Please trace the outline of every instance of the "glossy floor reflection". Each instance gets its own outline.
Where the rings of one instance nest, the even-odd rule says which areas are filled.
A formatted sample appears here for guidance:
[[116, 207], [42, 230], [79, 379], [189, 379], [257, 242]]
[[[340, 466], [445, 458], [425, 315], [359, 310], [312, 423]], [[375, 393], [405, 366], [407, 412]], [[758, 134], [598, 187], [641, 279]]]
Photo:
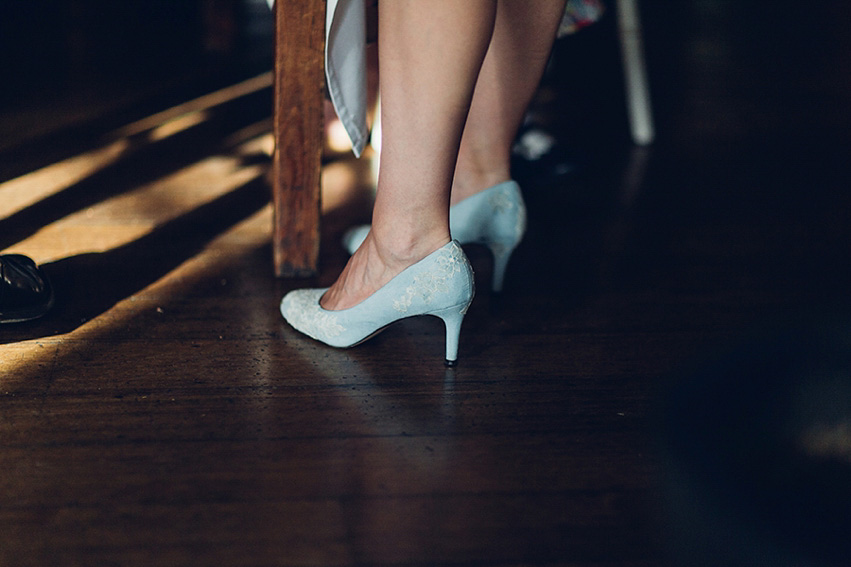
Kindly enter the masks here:
[[[535, 112], [575, 153], [569, 175], [532, 164], [521, 179], [530, 212], [530, 231], [512, 261], [502, 297], [481, 286], [463, 327], [459, 368], [442, 367], [443, 330], [437, 318], [407, 319], [353, 350], [332, 350], [295, 332], [279, 317], [278, 301], [293, 286], [331, 284], [347, 259], [338, 239], [349, 225], [368, 221], [373, 172], [368, 161], [334, 160], [324, 169], [322, 273], [310, 282], [272, 278], [268, 194], [268, 86], [187, 114], [161, 116], [139, 132], [112, 129], [96, 144], [62, 147], [61, 158], [0, 180], [0, 249], [29, 254], [43, 264], [60, 292], [55, 310], [41, 321], [0, 327], [0, 565], [494, 565], [648, 566], [661, 564], [668, 546], [656, 431], [658, 402], [670, 383], [762, 328], [779, 329], [802, 314], [840, 310], [848, 301], [851, 230], [848, 155], [851, 86], [838, 70], [851, 53], [838, 1], [816, 5], [794, 24], [736, 2], [642, 2], [659, 138], [651, 148], [634, 148], [628, 141], [611, 20], [559, 46]], [[478, 279], [490, 281], [491, 259], [484, 248], [468, 248]], [[811, 60], [813, 37], [822, 44], [825, 60]]]

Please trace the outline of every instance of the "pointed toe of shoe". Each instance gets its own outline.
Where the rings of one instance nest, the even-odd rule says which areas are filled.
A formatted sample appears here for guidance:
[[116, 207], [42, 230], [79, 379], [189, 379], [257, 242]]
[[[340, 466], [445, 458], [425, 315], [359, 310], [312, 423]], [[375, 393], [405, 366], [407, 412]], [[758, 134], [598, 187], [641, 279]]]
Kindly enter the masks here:
[[319, 301], [327, 288], [320, 289], [300, 289], [292, 291], [285, 295], [280, 304], [280, 311], [285, 320], [296, 330], [312, 338], [333, 346], [345, 346], [345, 341], [341, 344], [339, 339], [345, 329], [340, 324], [336, 313], [322, 308]]

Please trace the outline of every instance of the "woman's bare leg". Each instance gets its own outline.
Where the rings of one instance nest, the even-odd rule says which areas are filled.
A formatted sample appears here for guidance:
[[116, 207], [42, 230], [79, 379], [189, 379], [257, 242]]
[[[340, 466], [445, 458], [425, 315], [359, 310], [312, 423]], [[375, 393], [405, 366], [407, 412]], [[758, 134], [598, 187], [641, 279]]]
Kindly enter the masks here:
[[452, 205], [481, 190], [510, 179], [510, 158], [512, 145], [527, 108], [536, 90], [547, 63], [558, 26], [564, 12], [565, 0], [499, 0], [492, 38], [479, 75], [461, 143], [451, 196]]
[[491, 39], [497, 9], [496, 0], [389, 0], [379, 5], [379, 53], [382, 124], [382, 156], [371, 232], [320, 302], [325, 309], [344, 309], [359, 304], [404, 269], [449, 242], [448, 207], [460, 140], [480, 69]]

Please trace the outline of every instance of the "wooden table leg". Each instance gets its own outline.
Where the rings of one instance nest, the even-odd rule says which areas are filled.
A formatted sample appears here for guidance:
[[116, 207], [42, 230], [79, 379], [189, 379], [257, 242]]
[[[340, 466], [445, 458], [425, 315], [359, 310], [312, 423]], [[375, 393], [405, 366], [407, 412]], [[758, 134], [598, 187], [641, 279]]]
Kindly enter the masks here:
[[319, 248], [320, 180], [323, 122], [324, 80], [325, 0], [280, 0], [275, 3], [276, 21], [274, 131], [276, 146], [273, 162], [273, 193], [274, 213], [273, 246], [275, 274], [280, 277], [308, 277], [316, 274]]

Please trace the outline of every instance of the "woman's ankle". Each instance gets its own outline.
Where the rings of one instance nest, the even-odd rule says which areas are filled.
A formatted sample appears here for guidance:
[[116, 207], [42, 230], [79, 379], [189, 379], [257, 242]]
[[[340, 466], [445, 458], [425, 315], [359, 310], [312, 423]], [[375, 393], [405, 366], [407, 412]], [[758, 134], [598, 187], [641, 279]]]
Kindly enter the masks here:
[[444, 230], [417, 231], [403, 230], [392, 231], [373, 225], [368, 244], [386, 265], [410, 266], [450, 241], [448, 228]]
[[324, 309], [335, 310], [350, 308], [364, 300], [408, 267], [414, 264], [449, 242], [448, 230], [446, 236], [442, 238], [436, 234], [425, 235], [421, 238], [412, 242], [398, 238], [384, 241], [371, 232], [361, 246], [350, 259], [340, 276], [320, 300], [320, 304]]
[[454, 205], [465, 199], [493, 186], [511, 179], [509, 168], [499, 168], [486, 171], [464, 172], [463, 171], [457, 172], [453, 181], [450, 199], [450, 205]]

